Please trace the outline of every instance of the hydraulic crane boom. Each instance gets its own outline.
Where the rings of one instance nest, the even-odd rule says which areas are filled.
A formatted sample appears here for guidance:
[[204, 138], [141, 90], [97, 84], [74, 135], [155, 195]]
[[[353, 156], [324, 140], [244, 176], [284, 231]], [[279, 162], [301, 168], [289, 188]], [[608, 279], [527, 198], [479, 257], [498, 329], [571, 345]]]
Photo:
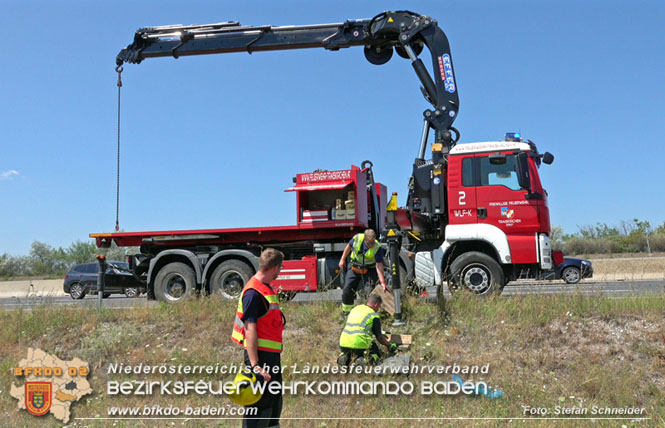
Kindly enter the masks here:
[[[384, 64], [390, 60], [394, 48], [401, 57], [409, 59], [422, 85], [423, 94], [433, 107], [424, 111], [425, 135], [430, 128], [435, 130], [436, 142], [450, 149], [460, 137], [452, 125], [458, 114], [459, 102], [449, 44], [446, 35], [432, 18], [407, 11], [383, 12], [371, 19], [349, 20], [343, 23], [297, 26], [242, 26], [237, 21], [206, 25], [152, 27], [139, 29], [135, 34], [133, 43], [120, 51], [115, 60], [119, 68], [125, 63], [139, 63], [148, 58], [244, 52], [250, 53], [263, 51], [311, 48], [322, 48], [333, 51], [354, 46], [364, 46], [365, 55], [369, 62], [376, 65]], [[430, 73], [418, 56], [425, 45], [430, 50], [434, 72]], [[421, 145], [419, 159], [424, 156], [426, 137]]]

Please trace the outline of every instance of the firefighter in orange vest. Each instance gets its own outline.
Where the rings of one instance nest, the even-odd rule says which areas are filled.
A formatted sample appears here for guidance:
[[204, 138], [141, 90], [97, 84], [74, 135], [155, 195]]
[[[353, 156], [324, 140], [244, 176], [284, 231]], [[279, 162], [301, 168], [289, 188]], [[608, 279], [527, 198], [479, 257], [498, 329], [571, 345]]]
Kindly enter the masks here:
[[346, 265], [346, 259], [350, 254], [351, 264], [345, 275], [345, 280], [342, 295], [342, 313], [347, 316], [354, 306], [354, 301], [355, 293], [360, 283], [369, 279], [375, 282], [377, 275], [384, 290], [386, 290], [386, 283], [384, 275], [384, 250], [379, 243], [376, 242], [376, 233], [373, 229], [368, 229], [363, 233], [355, 235], [345, 248], [339, 264], [340, 268], [343, 272]]
[[[232, 336], [233, 340], [244, 347], [244, 363], [266, 382], [282, 383], [281, 363], [280, 356], [283, 348], [282, 335], [286, 321], [280, 308], [277, 290], [269, 285], [279, 276], [284, 256], [280, 251], [270, 248], [263, 251], [259, 259], [259, 270], [246, 284], [240, 296]], [[257, 407], [256, 413], [246, 412], [242, 426], [249, 428], [278, 426], [282, 407], [282, 393], [271, 394], [267, 387], [259, 402], [249, 407]]]

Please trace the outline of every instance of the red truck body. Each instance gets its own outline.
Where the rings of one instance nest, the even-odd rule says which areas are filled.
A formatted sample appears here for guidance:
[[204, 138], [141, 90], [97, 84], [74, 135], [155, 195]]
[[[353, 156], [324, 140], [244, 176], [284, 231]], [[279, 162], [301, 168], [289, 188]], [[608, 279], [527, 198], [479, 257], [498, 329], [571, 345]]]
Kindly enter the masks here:
[[[353, 165], [351, 169], [297, 174], [294, 186], [284, 191], [296, 193], [297, 221], [295, 225], [286, 226], [182, 230], [104, 233], [89, 234], [100, 247], [109, 246], [112, 240], [117, 246], [141, 246], [143, 252], [159, 255], [171, 250], [194, 249], [202, 246], [214, 248], [216, 252], [225, 249], [245, 249], [257, 255], [261, 248], [269, 246], [298, 248], [297, 257], [285, 259], [281, 274], [274, 283], [281, 291], [314, 291], [323, 285], [317, 267], [317, 252], [341, 253], [341, 248], [357, 233], [364, 231], [368, 227], [369, 193], [367, 189], [367, 171]], [[380, 219], [385, 218], [386, 186], [376, 182], [375, 189], [379, 202]], [[212, 266], [207, 266], [200, 284], [205, 285], [212, 273]], [[335, 205], [342, 200], [345, 208], [340, 209]], [[346, 203], [353, 199], [353, 206], [347, 209]], [[348, 200], [349, 192], [353, 198]]]
[[[344, 248], [352, 236], [370, 227], [372, 214], [379, 219], [378, 232], [382, 231], [386, 218], [387, 188], [379, 183], [372, 184], [371, 171], [354, 166], [346, 170], [303, 173], [294, 177], [294, 185], [285, 191], [296, 193], [296, 225], [287, 226], [108, 233], [90, 234], [101, 248], [113, 242], [119, 246], [140, 246], [145, 259], [133, 261], [134, 271], [143, 276], [148, 291], [154, 289], [159, 271], [170, 264], [184, 262], [192, 267], [196, 275], [196, 288], [209, 293], [221, 287], [224, 297], [235, 297], [248, 277], [258, 268], [258, 256], [263, 248], [276, 247], [285, 253], [284, 269], [274, 284], [282, 291], [311, 291], [341, 285], [338, 264]], [[471, 271], [465, 280], [480, 294], [491, 292], [511, 280], [524, 277], [537, 277], [552, 267], [549, 237], [550, 228], [547, 195], [540, 182], [537, 169], [540, 158], [534, 145], [521, 142], [501, 141], [458, 145], [452, 149], [445, 164], [433, 169], [432, 183], [441, 184], [444, 195], [441, 199], [447, 215], [440, 237], [431, 235], [432, 225], [422, 221], [421, 212], [398, 209], [397, 218], [402, 231], [417, 239], [404, 245], [399, 256], [405, 279], [414, 280], [422, 286], [442, 284], [455, 271], [453, 262], [464, 254], [487, 254], [495, 261], [480, 261], [501, 270], [499, 285], [489, 282], [488, 277]], [[241, 268], [231, 264], [230, 259], [245, 265]], [[225, 276], [228, 269], [238, 275]], [[457, 270], [466, 273], [463, 266]], [[519, 181], [520, 173], [526, 177]], [[490, 268], [484, 267], [486, 276]], [[375, 194], [377, 202], [371, 203]]]

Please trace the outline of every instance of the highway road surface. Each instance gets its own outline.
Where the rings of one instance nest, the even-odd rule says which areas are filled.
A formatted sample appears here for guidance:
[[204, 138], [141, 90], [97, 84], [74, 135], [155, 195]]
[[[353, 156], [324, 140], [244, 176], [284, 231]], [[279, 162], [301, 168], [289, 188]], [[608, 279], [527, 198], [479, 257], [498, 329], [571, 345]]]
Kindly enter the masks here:
[[[501, 294], [506, 297], [533, 294], [565, 294], [569, 295], [574, 294], [607, 296], [615, 298], [645, 294], [665, 293], [665, 280], [646, 280], [642, 281], [583, 282], [576, 285], [569, 285], [559, 281], [523, 282], [519, 281], [509, 284]], [[72, 308], [93, 308], [98, 306], [97, 296], [87, 296], [81, 300], [74, 300], [67, 296], [56, 296], [54, 297], [6, 297], [0, 298], [0, 307], [6, 310], [21, 308], [31, 308], [38, 305], [45, 305], [68, 306]], [[141, 307], [158, 305], [156, 301], [148, 301], [144, 296], [137, 298], [128, 298], [121, 295], [114, 295], [103, 300], [103, 306], [107, 308], [131, 308], [137, 306]], [[311, 303], [323, 301], [341, 302], [341, 289], [337, 289], [322, 293], [298, 293], [293, 300], [294, 303]], [[436, 295], [436, 287], [428, 287], [426, 291], [432, 301]], [[447, 289], [443, 292], [446, 297], [450, 296]]]

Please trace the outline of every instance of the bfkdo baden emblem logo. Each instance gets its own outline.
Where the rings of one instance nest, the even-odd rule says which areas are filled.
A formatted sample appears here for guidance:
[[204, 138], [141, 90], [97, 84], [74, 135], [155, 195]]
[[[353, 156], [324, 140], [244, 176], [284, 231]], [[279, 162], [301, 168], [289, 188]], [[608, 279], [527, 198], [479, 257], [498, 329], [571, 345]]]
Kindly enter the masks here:
[[9, 395], [18, 400], [17, 410], [25, 409], [32, 415], [40, 416], [50, 413], [57, 419], [68, 424], [71, 415], [70, 406], [93, 391], [87, 379], [89, 368], [88, 363], [77, 358], [70, 360], [62, 360], [39, 349], [28, 348], [27, 358], [21, 359], [13, 371], [15, 378], [24, 380], [22, 386], [18, 386], [12, 383]]
[[34, 415], [39, 416], [43, 415], [49, 412], [52, 402], [52, 382], [27, 382], [24, 384], [25, 388], [25, 405], [28, 412]]

